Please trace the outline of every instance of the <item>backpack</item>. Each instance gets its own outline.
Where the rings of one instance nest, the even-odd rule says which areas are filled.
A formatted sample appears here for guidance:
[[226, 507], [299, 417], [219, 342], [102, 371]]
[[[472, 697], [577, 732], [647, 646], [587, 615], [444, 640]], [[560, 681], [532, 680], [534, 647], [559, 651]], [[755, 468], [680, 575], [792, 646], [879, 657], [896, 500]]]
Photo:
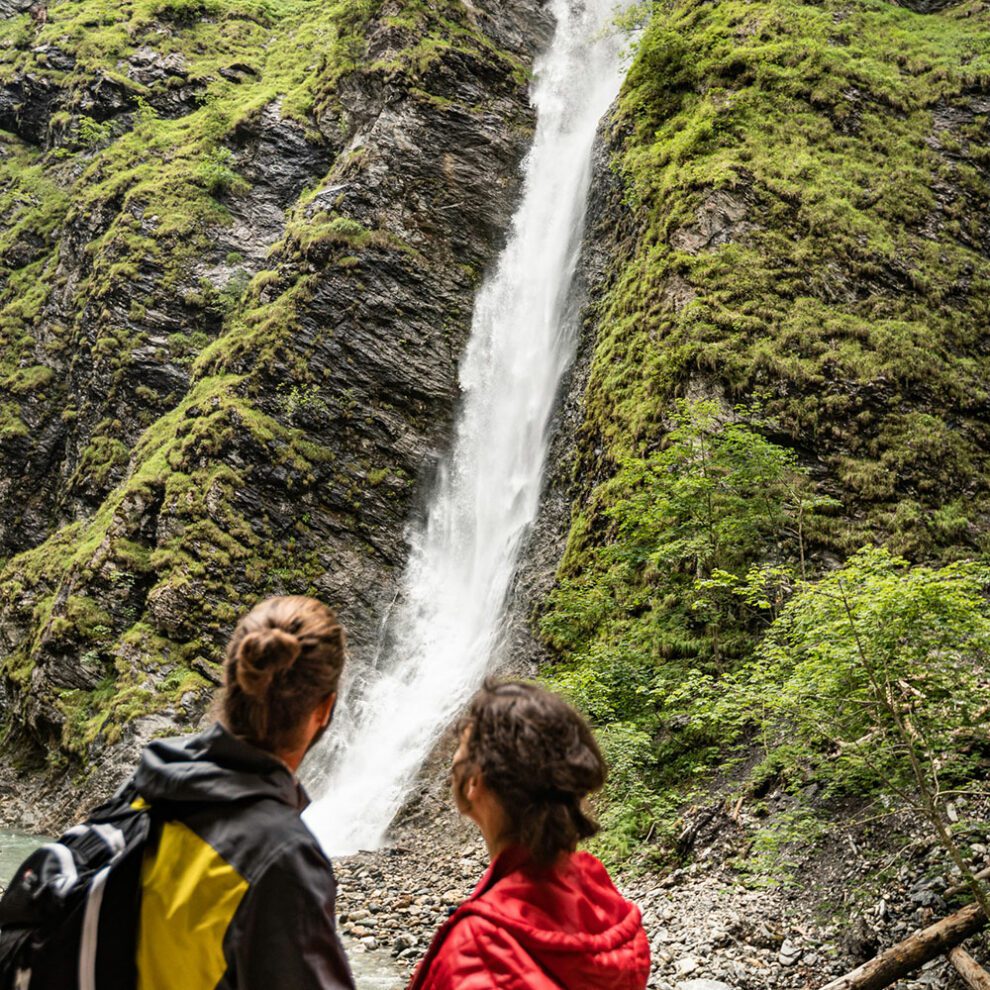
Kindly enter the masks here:
[[0, 990], [128, 990], [136, 985], [135, 949], [140, 908], [141, 864], [152, 826], [151, 809], [129, 789], [95, 811], [86, 823], [70, 829], [57, 842], [46, 844], [31, 854], [20, 867], [0, 901]]

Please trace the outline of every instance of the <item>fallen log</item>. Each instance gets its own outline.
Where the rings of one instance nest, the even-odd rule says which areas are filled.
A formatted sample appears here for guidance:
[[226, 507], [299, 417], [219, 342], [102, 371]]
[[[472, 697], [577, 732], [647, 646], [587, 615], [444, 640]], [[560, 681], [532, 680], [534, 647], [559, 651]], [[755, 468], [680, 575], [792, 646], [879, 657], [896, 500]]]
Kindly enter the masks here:
[[990, 990], [990, 976], [961, 946], [957, 946], [949, 954], [949, 959], [959, 975], [972, 990]]
[[851, 972], [827, 984], [820, 990], [881, 990], [936, 957], [946, 953], [982, 929], [988, 922], [979, 904], [972, 904], [923, 930], [914, 934]]

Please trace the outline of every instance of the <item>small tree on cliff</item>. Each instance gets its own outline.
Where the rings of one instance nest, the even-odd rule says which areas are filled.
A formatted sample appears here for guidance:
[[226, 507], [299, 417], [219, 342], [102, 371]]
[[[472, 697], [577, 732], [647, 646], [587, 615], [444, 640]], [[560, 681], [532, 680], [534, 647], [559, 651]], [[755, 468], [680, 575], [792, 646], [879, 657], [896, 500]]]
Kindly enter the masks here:
[[893, 797], [897, 809], [915, 809], [926, 819], [990, 917], [990, 899], [985, 888], [974, 879], [953, 832], [968, 823], [952, 824], [949, 805], [963, 795], [986, 797], [986, 780], [990, 759], [987, 725], [990, 715], [990, 603], [990, 569], [972, 562], [958, 562], [939, 568], [912, 566], [885, 550], [871, 547], [857, 552], [841, 568], [817, 582], [801, 585], [757, 649], [753, 660], [727, 679], [719, 706], [738, 720], [740, 710], [760, 711], [768, 749], [790, 754], [791, 761], [811, 761], [818, 777], [840, 791], [861, 791]]

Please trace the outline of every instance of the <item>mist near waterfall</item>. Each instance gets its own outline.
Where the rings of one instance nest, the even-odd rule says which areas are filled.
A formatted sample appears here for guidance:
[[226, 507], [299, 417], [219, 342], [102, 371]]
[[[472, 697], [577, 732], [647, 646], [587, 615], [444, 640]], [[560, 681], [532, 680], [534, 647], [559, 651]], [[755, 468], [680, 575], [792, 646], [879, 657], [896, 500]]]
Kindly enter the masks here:
[[533, 91], [538, 126], [526, 161], [523, 194], [506, 247], [477, 297], [470, 336], [460, 369], [461, 402], [453, 448], [441, 466], [424, 523], [411, 533], [409, 558], [396, 605], [382, 623], [383, 631], [373, 664], [350, 673], [338, 706], [330, 742], [308, 760], [309, 786], [317, 798], [304, 817], [329, 854], [340, 855], [379, 847], [432, 746], [490, 669], [504, 622], [505, 605], [522, 545], [536, 517], [548, 444], [548, 429], [560, 384], [576, 350], [577, 328], [567, 315], [584, 227], [594, 139], [598, 123], [621, 88], [625, 39], [611, 27], [615, 16], [628, 2], [551, 0], [557, 27], [549, 49], [536, 64]]

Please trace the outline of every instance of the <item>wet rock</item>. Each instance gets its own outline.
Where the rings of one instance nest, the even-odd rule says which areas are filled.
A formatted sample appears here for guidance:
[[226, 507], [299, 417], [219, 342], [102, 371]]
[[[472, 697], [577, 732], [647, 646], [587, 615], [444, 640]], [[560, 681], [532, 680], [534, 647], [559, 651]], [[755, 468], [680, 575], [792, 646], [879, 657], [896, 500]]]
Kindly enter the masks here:
[[691, 254], [695, 254], [741, 238], [753, 227], [745, 219], [749, 209], [744, 196], [720, 190], [712, 191], [697, 212], [695, 224], [677, 229], [670, 236], [671, 247]]
[[874, 956], [879, 948], [879, 944], [876, 932], [862, 916], [856, 916], [850, 923], [843, 933], [842, 943], [844, 951], [857, 963], [866, 961]]

